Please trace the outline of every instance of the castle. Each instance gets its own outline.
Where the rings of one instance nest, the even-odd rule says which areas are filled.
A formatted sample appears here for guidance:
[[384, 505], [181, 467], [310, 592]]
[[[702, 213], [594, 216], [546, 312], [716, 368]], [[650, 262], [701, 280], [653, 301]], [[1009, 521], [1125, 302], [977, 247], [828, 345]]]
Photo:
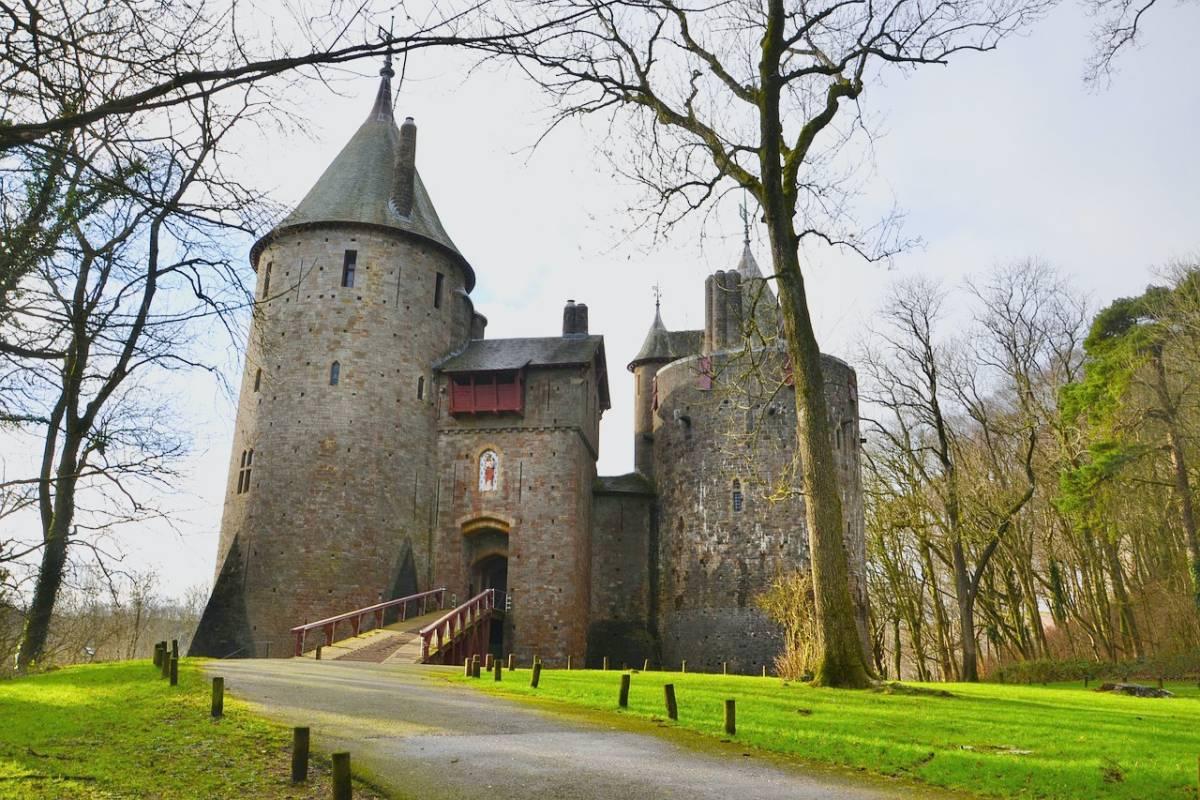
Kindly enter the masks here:
[[[537, 653], [550, 665], [566, 658], [678, 664], [756, 672], [782, 649], [781, 632], [753, 601], [780, 574], [807, 564], [801, 481], [795, 471], [795, 410], [774, 298], [747, 246], [736, 268], [707, 277], [704, 330], [668, 331], [657, 310], [642, 348], [628, 364], [635, 377], [635, 472], [617, 477], [598, 476], [599, 423], [611, 403], [604, 339], [589, 332], [587, 306], [567, 301], [560, 334], [539, 338], [485, 339], [487, 321], [470, 300], [476, 273], [444, 229], [416, 167], [416, 127], [411, 117], [396, 127], [389, 64], [367, 119], [292, 213], [251, 248], [257, 302], [246, 351], [213, 591], [193, 641], [191, 654], [221, 657], [289, 654], [291, 626], [443, 585], [461, 602], [486, 587], [503, 591], [508, 607], [494, 645], [523, 659]], [[825, 355], [823, 366], [846, 522], [845, 540], [862, 634], [865, 629], [865, 564], [855, 372], [842, 361]]]

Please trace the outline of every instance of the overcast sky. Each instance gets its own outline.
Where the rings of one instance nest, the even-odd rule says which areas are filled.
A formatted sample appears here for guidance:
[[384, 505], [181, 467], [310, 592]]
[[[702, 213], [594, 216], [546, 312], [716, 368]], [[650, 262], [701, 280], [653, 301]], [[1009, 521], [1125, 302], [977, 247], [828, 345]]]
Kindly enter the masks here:
[[[1200, 251], [1200, 91], [1199, 4], [1156, 7], [1148, 17], [1143, 49], [1126, 53], [1111, 88], [1093, 92], [1082, 83], [1090, 22], [1077, 5], [1067, 3], [1025, 37], [1008, 41], [995, 53], [973, 56], [868, 88], [863, 102], [881, 120], [873, 192], [896, 200], [907, 214], [905, 232], [926, 244], [897, 258], [890, 268], [828, 256], [809, 264], [807, 278], [819, 337], [825, 352], [848, 355], [889, 281], [922, 272], [953, 284], [1000, 264], [1035, 256], [1065, 272], [1098, 303], [1141, 290], [1164, 261]], [[567, 125], [530, 155], [545, 118], [542, 96], [515, 73], [485, 72], [466, 78], [464, 64], [451, 56], [423, 54], [412, 58], [397, 106], [397, 116], [414, 115], [419, 127], [417, 162], [446, 228], [477, 272], [476, 307], [489, 318], [488, 337], [557, 335], [566, 298], [589, 304], [591, 332], [605, 335], [613, 405], [602, 421], [601, 473], [622, 473], [632, 469], [632, 384], [624, 366], [638, 349], [653, 316], [652, 285], [662, 283], [664, 322], [672, 329], [701, 327], [704, 275], [737, 264], [742, 230], [732, 204], [727, 214], [682, 228], [664, 243], [623, 236], [630, 224], [624, 211], [638, 196], [593, 154], [598, 143], [585, 131]], [[129, 566], [158, 569], [172, 594], [211, 580], [233, 423], [234, 403], [208, 379], [197, 376], [179, 392], [190, 398], [182, 413], [194, 424], [194, 454], [184, 466], [187, 478], [165, 503], [176, 510], [176, 531], [158, 525], [120, 534]], [[315, 82], [303, 110], [308, 130], [244, 142], [247, 180], [290, 207], [298, 201], [363, 120], [376, 90], [378, 65], [362, 64], [362, 77], [337, 84], [342, 96]], [[767, 254], [756, 233], [755, 252], [763, 262]]]

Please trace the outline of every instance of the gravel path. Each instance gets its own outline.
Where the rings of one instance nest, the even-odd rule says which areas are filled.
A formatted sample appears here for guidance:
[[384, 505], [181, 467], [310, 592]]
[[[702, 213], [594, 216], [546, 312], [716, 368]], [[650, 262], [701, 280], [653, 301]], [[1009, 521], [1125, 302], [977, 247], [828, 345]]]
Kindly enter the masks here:
[[665, 739], [567, 719], [469, 689], [429, 679], [430, 669], [451, 669], [408, 665], [275, 659], [212, 662], [207, 669], [213, 675], [224, 675], [231, 694], [258, 704], [267, 715], [293, 725], [310, 725], [315, 747], [324, 752], [350, 750], [355, 768], [365, 768], [382, 787], [414, 800], [531, 800], [613, 800], [890, 800], [947, 797], [912, 789], [882, 788], [829, 775], [774, 767], [757, 758], [691, 751]]

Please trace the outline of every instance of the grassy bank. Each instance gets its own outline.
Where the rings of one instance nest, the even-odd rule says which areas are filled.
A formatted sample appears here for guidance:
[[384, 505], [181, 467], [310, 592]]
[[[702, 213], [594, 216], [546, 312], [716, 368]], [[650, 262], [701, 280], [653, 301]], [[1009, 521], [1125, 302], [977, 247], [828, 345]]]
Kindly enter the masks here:
[[620, 672], [543, 670], [539, 689], [529, 688], [529, 670], [517, 670], [497, 685], [488, 674], [479, 680], [452, 678], [485, 691], [520, 697], [537, 697], [609, 714], [631, 715], [648, 719], [664, 719], [663, 684], [674, 683], [679, 705], [679, 726], [707, 736], [723, 738], [723, 700], [737, 700], [737, 742], [804, 762], [841, 766], [994, 797], [1126, 800], [1194, 800], [1197, 796], [1197, 758], [1200, 753], [1200, 694], [1194, 685], [1166, 685], [1181, 696], [1161, 701], [1099, 694], [1078, 684], [1038, 687], [984, 684], [907, 685], [901, 690], [855, 692], [814, 688], [770, 678], [650, 672], [633, 674], [628, 710], [617, 709]]
[[[328, 798], [328, 774], [321, 760], [314, 758], [308, 784], [295, 787], [290, 784], [290, 730], [251, 715], [244, 703], [225, 695], [225, 717], [215, 721], [210, 717], [210, 684], [197, 665], [186, 660], [181, 663], [178, 687], [169, 687], [147, 660], [73, 667], [30, 677], [0, 682], [0, 798], [42, 799], [159, 798], [163, 800], [201, 798]], [[356, 789], [356, 798], [376, 796]]]

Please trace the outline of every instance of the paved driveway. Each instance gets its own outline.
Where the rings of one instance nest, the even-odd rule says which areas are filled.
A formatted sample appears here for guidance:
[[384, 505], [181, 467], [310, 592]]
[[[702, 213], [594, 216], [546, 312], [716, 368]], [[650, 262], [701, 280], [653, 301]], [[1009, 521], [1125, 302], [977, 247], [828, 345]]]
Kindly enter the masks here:
[[231, 694], [258, 704], [267, 715], [291, 725], [310, 725], [315, 747], [323, 751], [349, 750], [355, 768], [364, 768], [378, 785], [411, 800], [763, 800], [883, 800], [942, 796], [906, 788], [896, 790], [854, 783], [840, 777], [775, 767], [758, 758], [692, 751], [665, 739], [564, 718], [428, 677], [433, 667], [278, 659], [212, 662], [207, 669], [214, 675], [224, 675]]

